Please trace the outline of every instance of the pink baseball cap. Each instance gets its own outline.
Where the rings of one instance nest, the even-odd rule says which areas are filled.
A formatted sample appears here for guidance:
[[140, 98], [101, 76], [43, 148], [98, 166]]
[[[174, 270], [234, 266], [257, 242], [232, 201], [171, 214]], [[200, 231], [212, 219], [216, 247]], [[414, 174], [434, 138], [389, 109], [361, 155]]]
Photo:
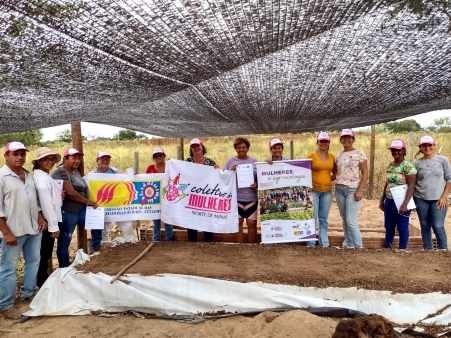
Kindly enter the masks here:
[[84, 153], [81, 152], [73, 148], [70, 148], [66, 150], [65, 151], [63, 155], [63, 157], [76, 155], [80, 156], [84, 156]]
[[325, 140], [330, 141], [330, 137], [328, 133], [326, 132], [320, 132], [317, 137], [317, 141]]
[[389, 148], [387, 149], [402, 149], [402, 148], [406, 149], [406, 145], [404, 141], [401, 139], [397, 139], [393, 141], [392, 142]]
[[[165, 156], [165, 153], [163, 149], [161, 148], [155, 148], [153, 151], [153, 155], [160, 153], [164, 154]], [[191, 142], [190, 143], [191, 145]]]
[[[111, 154], [110, 156], [107, 152], [101, 151], [96, 155], [96, 160], [98, 160], [100, 158], [104, 157], [111, 158]], [[82, 154], [81, 156], [83, 156]]]
[[194, 144], [198, 144], [200, 145], [203, 143], [199, 140], [201, 139], [195, 138], [190, 141], [190, 146]]
[[270, 141], [269, 146], [271, 148], [277, 144], [279, 144], [283, 145], [283, 143], [280, 139], [276, 138], [274, 138]]
[[352, 130], [350, 129], [343, 129], [341, 132], [340, 137], [345, 136], [350, 136], [354, 137], [354, 134]]
[[422, 136], [419, 140], [419, 144], [418, 142], [419, 145], [426, 144], [434, 144], [435, 146], [435, 142], [432, 136], [428, 135], [426, 135]]
[[11, 142], [9, 142], [5, 147], [4, 152], [5, 154], [9, 151], [25, 150], [28, 152], [29, 150], [25, 147], [23, 143], [15, 141]]

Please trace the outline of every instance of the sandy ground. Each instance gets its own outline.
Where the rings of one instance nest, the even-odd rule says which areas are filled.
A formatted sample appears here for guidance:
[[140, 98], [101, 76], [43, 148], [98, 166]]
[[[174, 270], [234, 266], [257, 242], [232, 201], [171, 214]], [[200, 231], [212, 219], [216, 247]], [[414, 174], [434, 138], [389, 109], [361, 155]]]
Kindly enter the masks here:
[[186, 324], [168, 320], [140, 319], [130, 315], [126, 315], [110, 318], [105, 318], [93, 316], [47, 317], [33, 319], [23, 324], [12, 324], [0, 318], [0, 328], [17, 331], [8, 333], [0, 331], [0, 336], [7, 338], [25, 338], [30, 337], [69, 338], [126, 337], [141, 338], [185, 337], [189, 338], [206, 337], [287, 337], [320, 338], [331, 337], [338, 321], [327, 318], [321, 318], [302, 311], [292, 311], [285, 313], [264, 312], [254, 317], [237, 316], [199, 324]]
[[[354, 286], [367, 289], [422, 293], [434, 291], [451, 292], [451, 252], [429, 252], [415, 251], [402, 253], [390, 250], [371, 249], [349, 250], [330, 248], [308, 248], [298, 245], [243, 245], [192, 243], [158, 243], [138, 264], [129, 271], [150, 274], [169, 272], [232, 280], [241, 282], [258, 281], [304, 286], [325, 287], [329, 286], [346, 287]], [[153, 319], [141, 319], [129, 314], [108, 318], [95, 316], [34, 318], [22, 324], [0, 317], [0, 337], [122, 337], [322, 337], [331, 337], [338, 320], [318, 317], [301, 311], [280, 314], [266, 312], [253, 317], [238, 316], [194, 325]], [[85, 266], [83, 270], [100, 271], [113, 275], [140, 253], [148, 244], [144, 242], [138, 244], [106, 249]], [[361, 228], [383, 228], [383, 213], [378, 208], [378, 201], [364, 200], [359, 215], [358, 221]], [[329, 219], [330, 228], [341, 228], [341, 220], [335, 203], [333, 203]], [[451, 216], [449, 213], [446, 220], [448, 235], [451, 236]], [[19, 309], [27, 311], [27, 305], [19, 302]], [[74, 236], [71, 253], [75, 254], [76, 240]], [[419, 223], [413, 214], [412, 223]], [[372, 236], [384, 236], [378, 232]], [[55, 258], [54, 267], [58, 266]]]

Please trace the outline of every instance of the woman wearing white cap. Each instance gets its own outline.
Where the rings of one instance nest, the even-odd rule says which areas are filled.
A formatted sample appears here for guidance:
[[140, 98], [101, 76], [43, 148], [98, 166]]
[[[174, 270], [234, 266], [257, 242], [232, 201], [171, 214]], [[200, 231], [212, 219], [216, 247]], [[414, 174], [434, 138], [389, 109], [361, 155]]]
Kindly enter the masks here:
[[414, 164], [417, 170], [417, 178], [414, 193], [414, 199], [421, 227], [423, 246], [424, 250], [432, 250], [432, 229], [436, 237], [438, 249], [443, 250], [447, 250], [447, 236], [444, 223], [448, 208], [447, 201], [447, 197], [451, 190], [451, 166], [447, 158], [443, 156], [435, 154], [435, 142], [432, 136], [426, 135], [419, 138], [419, 152], [416, 154], [422, 153], [423, 157], [414, 161]]
[[[89, 174], [93, 173], [114, 174], [121, 174], [120, 170], [114, 167], [110, 167], [111, 155], [104, 151], [100, 151], [96, 156], [96, 160], [97, 168], [90, 172]], [[109, 242], [111, 222], [104, 222], [104, 230], [91, 230], [92, 244], [93, 250], [96, 251], [100, 250], [101, 246]], [[136, 239], [131, 221], [119, 221], [115, 223], [119, 226], [119, 227], [126, 241], [132, 242], [136, 242]]]
[[53, 179], [63, 180], [63, 189], [66, 195], [62, 205], [62, 222], [59, 223], [60, 233], [57, 242], [57, 256], [60, 268], [70, 266], [69, 247], [72, 237], [73, 232], [77, 224], [84, 225], [85, 221], [86, 206], [92, 206], [97, 209], [97, 204], [87, 198], [87, 191], [88, 187], [86, 183], [83, 179], [78, 169], [81, 162], [81, 158], [84, 154], [75, 149], [71, 148], [65, 151], [63, 155], [63, 164], [58, 167], [51, 175]]
[[342, 220], [344, 235], [343, 247], [352, 248], [363, 248], [361, 235], [357, 220], [358, 211], [360, 207], [364, 188], [368, 177], [367, 159], [363, 151], [358, 149], [354, 149], [353, 144], [355, 140], [353, 131], [349, 129], [343, 129], [340, 136], [340, 142], [343, 146], [344, 150], [338, 154], [336, 158], [337, 172], [335, 184], [336, 201]]
[[275, 161], [285, 161], [289, 160], [289, 159], [282, 156], [284, 147], [283, 143], [280, 139], [276, 138], [274, 138], [270, 141], [269, 145], [271, 154], [272, 155], [268, 158], [264, 160], [268, 163], [271, 164]]
[[[401, 139], [396, 139], [391, 144], [389, 148], [393, 157], [393, 161], [388, 165], [386, 173], [386, 181], [379, 207], [384, 213], [384, 226], [386, 230], [384, 248], [392, 248], [392, 243], [395, 236], [395, 228], [399, 233], [399, 250], [405, 250], [407, 246], [409, 235], [409, 219], [411, 211], [407, 209], [407, 205], [413, 195], [414, 191], [417, 171], [413, 163], [404, 159], [406, 152], [406, 143]], [[402, 204], [398, 210], [395, 203], [390, 188], [402, 185], [407, 185], [406, 195]]]
[[55, 164], [61, 160], [61, 156], [50, 149], [51, 148], [44, 147], [36, 150], [36, 158], [32, 161], [34, 174], [33, 178], [38, 196], [43, 215], [48, 225], [47, 229], [43, 231], [41, 242], [40, 257], [40, 263], [37, 275], [37, 280], [36, 284], [40, 288], [48, 278], [48, 261], [52, 256], [55, 240], [61, 234], [57, 223], [62, 222], [62, 215], [61, 211], [62, 199], [64, 194], [56, 183], [49, 174]]
[[[212, 166], [219, 168], [214, 160], [210, 158], [205, 156], [207, 152], [206, 148], [198, 138], [195, 138], [190, 141], [190, 156], [185, 160], [188, 162], [205, 165]], [[188, 242], [197, 242], [198, 239], [197, 236], [198, 231], [194, 229], [187, 229], [188, 237]], [[208, 232], [204, 231], [204, 242], [213, 242], [214, 233]]]
[[[317, 150], [307, 155], [307, 158], [312, 158], [312, 165], [313, 201], [315, 224], [315, 228], [318, 222], [318, 244], [325, 247], [329, 246], [328, 233], [328, 218], [332, 202], [332, 182], [335, 178], [337, 168], [335, 162], [335, 157], [329, 153], [330, 137], [328, 133], [321, 131], [317, 137]], [[315, 246], [315, 241], [306, 242], [308, 247]]]
[[[145, 172], [149, 174], [158, 173], [165, 173], [165, 160], [166, 156], [164, 150], [160, 148], [154, 148], [152, 157], [155, 163], [148, 166]], [[161, 237], [161, 221], [162, 220], [158, 219], [153, 221], [153, 234], [152, 241], [160, 241]], [[173, 241], [173, 225], [164, 223], [165, 229], [166, 241]]]

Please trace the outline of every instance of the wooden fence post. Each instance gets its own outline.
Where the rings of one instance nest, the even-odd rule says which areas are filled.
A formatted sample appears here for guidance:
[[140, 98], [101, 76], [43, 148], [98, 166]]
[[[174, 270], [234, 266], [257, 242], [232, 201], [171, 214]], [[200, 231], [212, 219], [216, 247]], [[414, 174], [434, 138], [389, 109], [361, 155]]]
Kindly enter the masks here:
[[[73, 148], [77, 149], [78, 151], [83, 152], [83, 142], [81, 128], [81, 122], [71, 123], [72, 144]], [[83, 225], [77, 224], [77, 249], [83, 249], [84, 253], [88, 253], [87, 240], [87, 232], [84, 227], [84, 223]], [[80, 165], [78, 169], [81, 175], [84, 176], [84, 166], [83, 157], [81, 157]]]
[[181, 149], [180, 151], [181, 147], [180, 146], [176, 146], [176, 150], [177, 160], [181, 160]]
[[179, 154], [180, 158], [177, 158], [180, 160], [184, 160], [184, 139], [182, 138], [180, 138], [180, 147]]
[[293, 160], [294, 158], [294, 144], [293, 140], [290, 140], [290, 159]]
[[[139, 169], [139, 152], [134, 151], [134, 173], [136, 174], [140, 172]], [[138, 220], [132, 221], [132, 223], [133, 228], [136, 230], [139, 240], [139, 234], [137, 229], [141, 228], [140, 227], [140, 221]]]
[[375, 164], [374, 166], [375, 156], [375, 125], [372, 125], [371, 128], [370, 152], [370, 159], [369, 176], [368, 197], [368, 199], [373, 199], [374, 197], [374, 170]]
[[409, 152], [408, 159], [411, 161], [413, 161], [413, 156], [414, 158], [413, 151], [414, 147], [413, 140], [413, 132], [410, 131], [408, 134], [409, 138], [408, 142], [409, 142], [408, 146]]

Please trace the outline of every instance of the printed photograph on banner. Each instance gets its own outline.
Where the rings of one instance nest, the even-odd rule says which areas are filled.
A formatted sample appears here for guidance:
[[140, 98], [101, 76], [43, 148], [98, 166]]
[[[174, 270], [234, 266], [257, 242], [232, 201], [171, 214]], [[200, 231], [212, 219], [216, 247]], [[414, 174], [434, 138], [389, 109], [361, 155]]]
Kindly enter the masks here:
[[258, 192], [261, 221], [274, 220], [305, 220], [314, 218], [313, 206], [312, 189], [309, 187], [302, 186], [300, 187], [291, 187], [260, 191]]
[[258, 194], [261, 225], [262, 243], [272, 243], [295, 242], [316, 240], [316, 233], [314, 221], [311, 168], [311, 160], [294, 160], [292, 161], [275, 162], [271, 165], [267, 163], [257, 163], [257, 174], [259, 190]]

